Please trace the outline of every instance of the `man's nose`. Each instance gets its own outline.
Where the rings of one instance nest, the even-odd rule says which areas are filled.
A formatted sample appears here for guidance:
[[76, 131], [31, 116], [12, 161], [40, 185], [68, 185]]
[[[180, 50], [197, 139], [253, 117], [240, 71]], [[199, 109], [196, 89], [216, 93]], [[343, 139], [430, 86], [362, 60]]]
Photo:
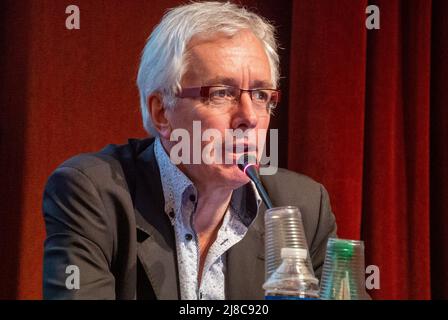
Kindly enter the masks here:
[[242, 92], [239, 99], [237, 109], [235, 112], [232, 122], [232, 129], [242, 129], [244, 130], [254, 128], [258, 125], [258, 117], [255, 109], [252, 102], [251, 97], [249, 92]]

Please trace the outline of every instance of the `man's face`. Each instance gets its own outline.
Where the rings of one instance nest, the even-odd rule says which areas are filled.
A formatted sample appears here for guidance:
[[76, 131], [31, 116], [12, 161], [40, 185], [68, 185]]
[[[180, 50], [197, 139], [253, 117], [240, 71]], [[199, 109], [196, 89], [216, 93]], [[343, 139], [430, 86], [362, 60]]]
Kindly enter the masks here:
[[[249, 31], [241, 31], [232, 37], [216, 37], [210, 40], [192, 39], [188, 47], [188, 69], [181, 81], [182, 88], [186, 88], [217, 85], [229, 85], [244, 89], [261, 88], [273, 88], [269, 61], [261, 42]], [[193, 145], [193, 121], [200, 121], [202, 133], [208, 129], [217, 129], [223, 137], [221, 148], [222, 153], [233, 159], [234, 164], [204, 164], [201, 159], [201, 164], [181, 164], [180, 168], [196, 183], [206, 183], [235, 189], [249, 181], [247, 177], [239, 170], [234, 162], [242, 155], [225, 148], [225, 129], [233, 129], [250, 130], [257, 134], [259, 129], [268, 129], [270, 118], [268, 110], [258, 108], [254, 106], [248, 93], [243, 93], [239, 101], [229, 107], [215, 108], [200, 98], [186, 98], [178, 99], [175, 109], [165, 111], [172, 130], [179, 128], [186, 129], [190, 134], [190, 138]], [[165, 139], [164, 144], [170, 150], [175, 143], [169, 143]], [[202, 144], [203, 149], [210, 142], [205, 140]], [[263, 150], [257, 150], [259, 154]], [[192, 145], [189, 150], [193, 151]]]

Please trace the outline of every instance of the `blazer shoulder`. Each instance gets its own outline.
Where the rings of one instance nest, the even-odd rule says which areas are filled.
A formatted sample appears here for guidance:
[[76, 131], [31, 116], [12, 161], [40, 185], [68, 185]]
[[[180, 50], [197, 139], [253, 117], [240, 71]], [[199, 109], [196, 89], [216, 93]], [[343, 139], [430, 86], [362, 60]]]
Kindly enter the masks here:
[[306, 175], [293, 171], [283, 168], [279, 168], [275, 175], [267, 175], [261, 177], [263, 183], [271, 187], [271, 189], [282, 190], [286, 188], [291, 188], [296, 191], [300, 191], [302, 193], [308, 193], [315, 194], [320, 196], [323, 187], [322, 184], [316, 181], [310, 177]]
[[114, 173], [115, 174], [122, 171], [123, 163], [127, 162], [132, 166], [139, 154], [148, 146], [151, 139], [145, 139], [141, 140], [137, 139], [129, 139], [128, 143], [123, 145], [111, 144], [107, 145], [101, 150], [97, 152], [83, 153], [73, 156], [59, 165], [55, 172], [63, 168], [71, 168], [81, 172], [86, 175], [90, 176], [94, 176]]
[[319, 184], [319, 183], [310, 177], [304, 174], [283, 168], [278, 168], [278, 172], [277, 175], [282, 178], [286, 178], [295, 179], [299, 182], [307, 184]]

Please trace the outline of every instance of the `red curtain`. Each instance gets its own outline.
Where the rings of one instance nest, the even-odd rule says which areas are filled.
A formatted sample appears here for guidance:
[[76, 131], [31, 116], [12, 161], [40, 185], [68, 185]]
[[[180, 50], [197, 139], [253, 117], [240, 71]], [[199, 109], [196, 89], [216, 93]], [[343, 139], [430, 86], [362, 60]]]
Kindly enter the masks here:
[[[332, 198], [333, 207], [338, 219], [339, 236], [364, 239], [366, 247], [366, 263], [379, 266], [381, 273], [381, 289], [370, 291], [374, 298], [426, 299], [431, 297], [431, 266], [435, 287], [440, 287], [439, 280], [446, 278], [442, 271], [447, 262], [441, 246], [447, 243], [444, 231], [443, 196], [446, 192], [446, 170], [441, 161], [446, 159], [446, 122], [447, 116], [446, 107], [442, 107], [448, 96], [441, 87], [441, 75], [447, 66], [446, 57], [447, 37], [442, 37], [448, 28], [442, 14], [447, 8], [447, 2], [415, 1], [374, 1], [380, 10], [380, 30], [363, 29], [367, 1], [295, 1], [293, 7], [292, 50], [297, 59], [291, 59], [290, 84], [288, 163], [290, 168], [309, 174], [326, 185]], [[442, 285], [435, 293], [434, 297], [446, 297], [446, 285]], [[430, 189], [430, 172], [434, 180], [434, 187]], [[436, 221], [434, 231], [430, 232], [431, 221]], [[431, 258], [431, 241], [436, 254]], [[430, 212], [431, 199], [435, 209]]]
[[[283, 102], [271, 125], [280, 132], [280, 164], [308, 175], [325, 185], [329, 191], [341, 238], [364, 239], [366, 247], [366, 264], [380, 267], [380, 289], [368, 292], [376, 299], [413, 299], [448, 298], [448, 255], [445, 248], [448, 243], [448, 218], [444, 213], [448, 197], [448, 149], [445, 142], [448, 137], [448, 94], [442, 78], [448, 73], [448, 21], [442, 14], [448, 12], [448, 1], [422, 0], [345, 0], [248, 1], [241, 1], [276, 24], [281, 45]], [[42, 252], [45, 233], [41, 210], [41, 197], [46, 178], [59, 163], [74, 154], [98, 149], [108, 143], [123, 143], [127, 137], [145, 136], [141, 128], [135, 79], [139, 55], [150, 30], [161, 18], [165, 9], [177, 5], [182, 1], [76, 1], [81, 13], [81, 30], [65, 29], [65, 9], [73, 1], [3, 1], [0, 5], [0, 41], [3, 53], [0, 57], [0, 168], [4, 171], [0, 195], [2, 206], [0, 220], [1, 298], [41, 299]], [[371, 3], [380, 8], [380, 30], [367, 30], [365, 9]]]

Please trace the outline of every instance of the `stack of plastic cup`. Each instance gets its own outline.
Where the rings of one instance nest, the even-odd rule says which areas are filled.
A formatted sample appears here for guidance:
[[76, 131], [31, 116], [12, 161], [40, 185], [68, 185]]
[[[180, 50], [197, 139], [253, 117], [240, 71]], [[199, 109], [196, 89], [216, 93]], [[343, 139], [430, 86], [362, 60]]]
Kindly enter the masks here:
[[[270, 275], [279, 267], [282, 262], [281, 253], [282, 248], [297, 248], [304, 249], [308, 251], [308, 247], [303, 227], [301, 214], [298, 208], [293, 206], [287, 206], [285, 207], [278, 207], [267, 210], [265, 216], [265, 279], [269, 279]], [[314, 274], [309, 253], [307, 254], [307, 263], [310, 271]]]
[[364, 245], [363, 241], [329, 238], [327, 245], [327, 249], [321, 279], [320, 294], [320, 298], [326, 300], [363, 300], [370, 299], [365, 289], [365, 273], [364, 250]]

